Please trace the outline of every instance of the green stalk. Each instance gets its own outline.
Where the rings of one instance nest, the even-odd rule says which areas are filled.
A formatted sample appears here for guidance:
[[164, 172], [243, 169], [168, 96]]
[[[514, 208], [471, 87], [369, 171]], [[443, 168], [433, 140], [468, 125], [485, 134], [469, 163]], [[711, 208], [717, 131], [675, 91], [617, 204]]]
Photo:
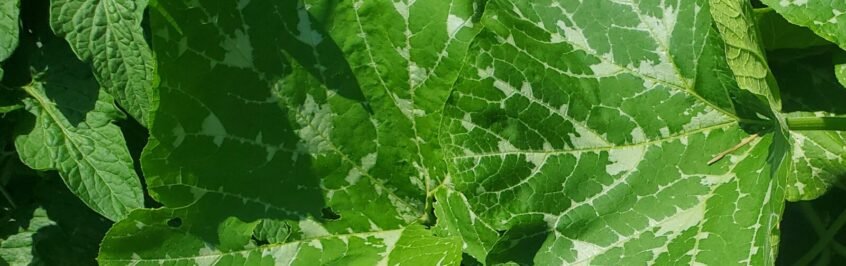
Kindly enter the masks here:
[[152, 0], [148, 2], [148, 6], [152, 9], [158, 11], [161, 16], [172, 26], [181, 34], [184, 34], [182, 30], [176, 22], [174, 18], [170, 15], [168, 11], [158, 3], [158, 0]]
[[817, 257], [826, 250], [827, 250], [830, 244], [834, 241], [834, 237], [846, 224], [846, 211], [844, 211], [832, 222], [830, 226], [820, 238], [816, 244], [798, 260], [794, 265], [809, 265]]
[[786, 119], [788, 128], [792, 130], [825, 130], [842, 131], [846, 131], [846, 117], [790, 117]]
[[16, 209], [17, 207], [17, 206], [9, 193], [1, 186], [0, 187], [0, 192], [8, 202], [12, 208], [12, 209]]

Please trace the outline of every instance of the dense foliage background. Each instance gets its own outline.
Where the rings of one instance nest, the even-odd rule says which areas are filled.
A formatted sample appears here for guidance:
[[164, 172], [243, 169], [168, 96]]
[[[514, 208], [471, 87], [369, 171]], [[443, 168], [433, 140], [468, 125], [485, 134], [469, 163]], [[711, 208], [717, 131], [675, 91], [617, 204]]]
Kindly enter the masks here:
[[[846, 3], [797, 4], [792, 1], [691, 0], [665, 1], [469, 1], [261, 1], [211, 2], [100, 0], [4, 0], [0, 5], [0, 193], [0, 265], [59, 265], [172, 263], [273, 264], [289, 259], [302, 263], [520, 264], [642, 262], [686, 264], [699, 255], [710, 261], [749, 256], [738, 264], [830, 265], [846, 259], [846, 187], [838, 181], [846, 171], [843, 125], [811, 125], [813, 132], [789, 126], [798, 117], [834, 117], [846, 114]], [[709, 234], [725, 237], [721, 243], [704, 243]], [[726, 157], [709, 167], [711, 159], [724, 150]], [[564, 156], [595, 150], [595, 155]]]

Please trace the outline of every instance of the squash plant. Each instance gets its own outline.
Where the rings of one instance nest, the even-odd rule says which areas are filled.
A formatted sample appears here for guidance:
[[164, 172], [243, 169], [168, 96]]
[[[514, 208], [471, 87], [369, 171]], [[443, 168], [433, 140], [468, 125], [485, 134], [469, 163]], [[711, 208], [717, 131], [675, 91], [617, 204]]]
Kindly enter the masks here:
[[[781, 223], [787, 202], [814, 200], [830, 190], [841, 195], [839, 178], [846, 175], [846, 88], [846, 1], [659, 0], [523, 1], [488, 0], [260, 1], [5, 0], [0, 5], [0, 60], [4, 60], [2, 87], [2, 191], [6, 200], [0, 222], [0, 262], [11, 264], [87, 264], [130, 265], [395, 265], [746, 264], [775, 264], [780, 253]], [[846, 220], [837, 218], [830, 228], [804, 204], [820, 243], [793, 262], [829, 261], [838, 248], [835, 235]]]

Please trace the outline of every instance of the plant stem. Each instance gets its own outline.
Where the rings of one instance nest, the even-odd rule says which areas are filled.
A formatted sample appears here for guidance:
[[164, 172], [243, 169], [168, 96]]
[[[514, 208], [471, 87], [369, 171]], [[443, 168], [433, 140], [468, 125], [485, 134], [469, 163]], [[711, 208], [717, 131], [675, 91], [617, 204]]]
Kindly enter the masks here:
[[789, 129], [794, 130], [823, 130], [846, 131], [846, 117], [791, 117], [786, 119], [787, 125]]
[[829, 247], [829, 245], [834, 239], [834, 237], [846, 223], [846, 211], [844, 211], [832, 222], [830, 227], [826, 230], [824, 235], [821, 235], [817, 243], [797, 261], [794, 265], [808, 265], [818, 256], [825, 250]]
[[1, 186], [0, 187], [0, 194], [2, 194], [8, 202], [13, 209], [17, 209], [17, 206], [9, 193]]
[[[825, 226], [821, 219], [819, 215], [809, 202], [801, 202], [799, 204], [804, 215], [803, 215], [808, 221], [817, 235], [819, 239], [825, 238], [826, 230]], [[832, 239], [831, 246], [832, 250], [838, 254], [842, 256], [846, 257], [846, 246], [839, 243], [836, 239]]]
[[[2, 165], [2, 169], [0, 169], [0, 192], [5, 198], [13, 209], [17, 209], [17, 206], [14, 201], [10, 194], [5, 190], [4, 186], [6, 186], [9, 180], [12, 173], [11, 169], [12, 160], [8, 160], [9, 153], [4, 152], [0, 157], [0, 165]], [[5, 146], [0, 148], [1, 149], [5, 150]]]

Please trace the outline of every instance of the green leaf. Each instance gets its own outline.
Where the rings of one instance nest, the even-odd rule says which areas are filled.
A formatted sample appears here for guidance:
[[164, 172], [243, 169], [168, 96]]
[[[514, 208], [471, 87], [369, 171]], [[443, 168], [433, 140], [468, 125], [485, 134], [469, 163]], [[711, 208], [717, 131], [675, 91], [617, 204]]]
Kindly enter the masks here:
[[145, 125], [151, 121], [150, 113], [155, 107], [158, 97], [152, 87], [155, 64], [151, 51], [145, 41], [141, 24], [144, 10], [147, 5], [147, 0], [51, 0], [50, 21], [53, 30], [68, 41], [76, 54], [84, 61], [92, 62], [97, 79], [108, 92], [116, 97], [120, 105], [126, 109], [136, 120]]
[[71, 191], [95, 211], [112, 220], [117, 220], [127, 215], [130, 210], [144, 206], [140, 180], [134, 170], [132, 161], [120, 128], [111, 123], [123, 116], [114, 104], [114, 99], [99, 87], [87, 66], [76, 59], [63, 40], [48, 37], [29, 44], [32, 55], [33, 82], [21, 88], [30, 96], [23, 100], [27, 111], [33, 115], [18, 125], [18, 131], [23, 133], [15, 138], [15, 145], [22, 161], [32, 168], [38, 170], [57, 170]]
[[[476, 40], [445, 111], [442, 146], [447, 150], [450, 182], [442, 186], [449, 192], [436, 194], [441, 221], [465, 240], [466, 251], [481, 261], [497, 263], [529, 261], [539, 265], [597, 264], [602, 265], [657, 264], [772, 264], [778, 241], [777, 227], [783, 204], [783, 179], [790, 165], [782, 163], [788, 154], [787, 139], [775, 127], [769, 107], [733, 82], [723, 45], [710, 14], [709, 1], [684, 1], [629, 2], [617, 1], [549, 2], [490, 1], [481, 23], [487, 28]], [[752, 135], [762, 135], [709, 167], [709, 160]], [[492, 231], [507, 231], [493, 246], [487, 235]], [[462, 193], [466, 203], [452, 195]]]
[[[0, 62], [6, 60], [12, 53], [18, 45], [19, 25], [19, 0], [7, 0], [0, 3], [0, 36], [4, 36], [0, 41]], [[3, 74], [2, 66], [0, 66], [0, 80], [2, 80]]]
[[[708, 0], [644, 1], [444, 1], [440, 0], [329, 2], [315, 0], [300, 2], [159, 2], [151, 20], [161, 83], [161, 102], [142, 161], [151, 196], [165, 207], [137, 210], [113, 227], [103, 244], [99, 259], [105, 264], [272, 264], [277, 257], [313, 265], [337, 260], [341, 264], [458, 264], [462, 250], [467, 255], [462, 263], [563, 265], [568, 264], [773, 264], [777, 253], [779, 219], [784, 206], [785, 184], [793, 170], [791, 133], [783, 129], [777, 88], [756, 35], [724, 41], [718, 28], [728, 35], [735, 30], [755, 33], [751, 9], [739, 10], [741, 5], [717, 6], [723, 26], [716, 26]], [[362, 236], [375, 242], [368, 246], [350, 236]], [[396, 246], [380, 240], [394, 234]], [[429, 232], [415, 223], [434, 224]]]
[[271, 244], [276, 243], [285, 243], [290, 236], [292, 232], [292, 227], [288, 223], [274, 220], [265, 219], [260, 222], [256, 227], [254, 231], [255, 240], [264, 241]]
[[797, 49], [833, 45], [828, 41], [820, 37], [808, 28], [798, 26], [789, 22], [779, 14], [770, 8], [763, 8], [761, 9], [755, 9], [754, 12], [762, 43], [766, 50], [791, 49]]
[[[130, 220], [142, 220], [146, 224], [179, 224], [185, 233], [156, 235], [156, 240], [190, 247], [179, 251], [179, 257], [202, 258], [206, 252], [221, 253], [255, 254], [253, 246], [282, 239], [269, 240], [256, 223], [269, 220], [291, 225], [291, 231], [282, 246], [271, 244], [258, 249], [283, 251], [316, 238], [335, 239], [351, 233], [369, 235], [402, 234], [399, 246], [410, 229], [414, 233], [410, 244], [387, 255], [383, 249], [359, 248], [355, 253], [343, 255], [348, 246], [323, 244], [323, 252], [344, 261], [360, 258], [365, 266], [389, 256], [389, 262], [414, 264], [417, 260], [457, 264], [462, 250], [457, 238], [424, 237], [415, 224], [429, 215], [432, 207], [428, 193], [444, 178], [441, 158], [436, 147], [439, 116], [472, 37], [479, 31], [471, 20], [475, 13], [473, 1], [424, 0], [411, 3], [382, 1], [328, 3], [323, 1], [184, 3], [176, 1], [160, 2], [151, 19], [162, 89], [160, 107], [150, 131], [153, 138], [141, 158], [151, 195], [166, 206], [161, 210], [136, 212]], [[115, 227], [102, 248], [101, 260], [129, 260], [143, 262], [175, 257], [168, 245], [129, 246], [159, 229], [135, 226], [131, 221]], [[310, 263], [310, 255], [304, 253], [290, 258]], [[382, 25], [398, 25], [387, 31]]]
[[0, 42], [0, 61], [7, 59], [12, 53], [18, 45], [19, 23], [19, 0], [11, 0], [7, 1], [3, 1], [0, 5], [0, 36], [4, 36]]
[[846, 2], [842, 1], [805, 1], [783, 0], [762, 0], [762, 2], [770, 7], [783, 16], [789, 21], [794, 24], [809, 28], [818, 35], [840, 46], [841, 48], [846, 49], [846, 14]]
[[743, 0], [711, 0], [709, 3], [714, 21], [726, 44], [726, 54], [728, 63], [734, 74], [740, 88], [762, 96], [768, 100], [774, 111], [780, 111], [782, 106], [779, 88], [768, 66], [765, 53], [762, 47], [763, 42], [755, 22], [754, 14], [750, 2]]
[[435, 213], [438, 218], [438, 224], [436, 230], [443, 230], [440, 235], [451, 235], [462, 236], [465, 244], [464, 252], [470, 255], [478, 260], [485, 261], [487, 255], [499, 241], [500, 237], [493, 227], [486, 222], [480, 219], [471, 207], [470, 202], [464, 195], [453, 190], [444, 189], [440, 189], [435, 192], [437, 200], [435, 207]]

